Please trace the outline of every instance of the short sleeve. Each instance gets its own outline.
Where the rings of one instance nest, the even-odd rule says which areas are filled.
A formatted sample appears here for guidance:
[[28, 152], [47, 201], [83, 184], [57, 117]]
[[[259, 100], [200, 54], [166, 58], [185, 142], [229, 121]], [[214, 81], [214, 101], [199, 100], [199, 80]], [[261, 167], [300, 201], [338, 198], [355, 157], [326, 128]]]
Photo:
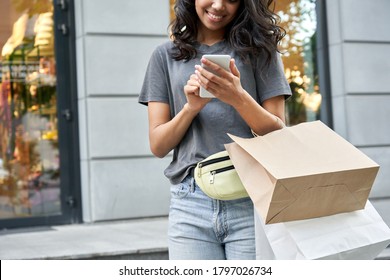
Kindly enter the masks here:
[[272, 57], [269, 67], [264, 70], [262, 66], [264, 62], [260, 62], [260, 59], [257, 60], [256, 70], [255, 74], [256, 78], [256, 84], [259, 102], [261, 103], [270, 98], [277, 96], [284, 95], [286, 99], [291, 96], [291, 90], [287, 80], [284, 73], [284, 68], [283, 63], [279, 52]]
[[148, 64], [138, 101], [139, 103], [147, 106], [149, 102], [154, 101], [158, 102], [169, 103], [169, 91], [168, 76], [165, 57], [166, 57], [161, 46], [157, 48], [152, 54]]

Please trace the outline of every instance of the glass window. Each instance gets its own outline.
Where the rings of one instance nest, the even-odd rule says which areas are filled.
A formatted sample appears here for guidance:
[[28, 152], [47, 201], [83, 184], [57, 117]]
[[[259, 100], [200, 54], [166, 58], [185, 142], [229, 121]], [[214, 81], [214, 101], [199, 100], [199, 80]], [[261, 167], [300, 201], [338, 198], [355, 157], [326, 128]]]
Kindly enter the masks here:
[[321, 101], [321, 95], [319, 91], [318, 76], [316, 61], [316, 34], [317, 26], [315, 6], [316, 0], [278, 0], [275, 9], [282, 21], [281, 25], [286, 31], [286, 35], [282, 43], [281, 47], [286, 76], [290, 85], [293, 95], [286, 103], [286, 120], [288, 125], [293, 125], [302, 122], [315, 120], [319, 119], [319, 112]]
[[[284, 52], [282, 56], [285, 68], [285, 74], [293, 93], [292, 97], [286, 103], [286, 119], [287, 125], [292, 125], [307, 121], [318, 120], [320, 113], [321, 95], [319, 91], [318, 76], [316, 61], [316, 36], [317, 24], [315, 6], [317, 0], [277, 0], [275, 7], [275, 12], [281, 17], [281, 25], [286, 31], [286, 35], [282, 42], [281, 49]], [[175, 0], [170, 0], [172, 9]], [[171, 9], [171, 18], [175, 17]]]
[[51, 215], [60, 214], [61, 210], [60, 195], [59, 158], [56, 98], [56, 62], [54, 58], [53, 7], [51, 0], [30, 1], [26, 0], [0, 0], [0, 48], [1, 52], [0, 63], [0, 198], [0, 219]]

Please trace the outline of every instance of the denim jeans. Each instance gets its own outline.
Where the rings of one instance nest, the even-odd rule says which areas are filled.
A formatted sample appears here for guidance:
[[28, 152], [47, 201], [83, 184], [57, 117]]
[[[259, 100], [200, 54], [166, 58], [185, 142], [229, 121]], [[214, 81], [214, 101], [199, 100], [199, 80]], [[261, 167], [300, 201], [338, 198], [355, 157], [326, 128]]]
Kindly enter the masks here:
[[171, 186], [171, 200], [169, 216], [169, 228], [168, 232], [169, 240], [169, 259], [176, 260], [209, 260], [242, 259], [247, 260], [256, 258], [255, 245], [253, 204], [249, 197], [235, 200], [225, 201], [217, 200], [210, 198], [201, 191], [191, 176], [187, 176], [180, 184]]

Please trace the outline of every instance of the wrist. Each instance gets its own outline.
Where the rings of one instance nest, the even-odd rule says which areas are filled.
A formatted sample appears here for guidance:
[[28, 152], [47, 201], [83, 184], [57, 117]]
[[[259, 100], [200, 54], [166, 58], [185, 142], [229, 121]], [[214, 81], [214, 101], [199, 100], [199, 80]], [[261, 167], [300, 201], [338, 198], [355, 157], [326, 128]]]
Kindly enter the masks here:
[[189, 103], [186, 103], [183, 108], [183, 111], [188, 114], [194, 117], [198, 114], [200, 110], [196, 110], [198, 109], [192, 107]]
[[249, 94], [249, 93], [244, 90], [243, 90], [236, 102], [232, 105], [236, 110], [236, 111], [240, 112], [242, 110], [247, 110], [250, 103], [254, 101], [252, 97]]

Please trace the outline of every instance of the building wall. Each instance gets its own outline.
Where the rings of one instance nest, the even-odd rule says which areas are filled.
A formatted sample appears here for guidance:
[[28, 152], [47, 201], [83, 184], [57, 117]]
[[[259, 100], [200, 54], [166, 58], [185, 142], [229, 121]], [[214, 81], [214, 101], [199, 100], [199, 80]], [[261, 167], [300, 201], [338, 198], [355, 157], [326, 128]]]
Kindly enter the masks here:
[[390, 34], [389, 30], [390, 20], [388, 13], [390, 9], [390, 0], [327, 0], [328, 37], [329, 41], [331, 87], [334, 127], [337, 132], [348, 140], [380, 165], [380, 170], [370, 195], [370, 199], [389, 226], [390, 224], [390, 85], [389, 81], [390, 73]]
[[169, 184], [163, 173], [171, 158], [157, 159], [150, 152], [148, 138], [147, 108], [138, 104], [137, 102], [148, 60], [154, 48], [168, 38], [167, 27], [169, 23], [169, 1], [153, 0], [134, 1], [120, 0], [111, 1], [103, 0], [75, 0], [76, 24], [76, 40], [79, 114], [81, 162], [83, 218], [85, 222], [168, 215]]

